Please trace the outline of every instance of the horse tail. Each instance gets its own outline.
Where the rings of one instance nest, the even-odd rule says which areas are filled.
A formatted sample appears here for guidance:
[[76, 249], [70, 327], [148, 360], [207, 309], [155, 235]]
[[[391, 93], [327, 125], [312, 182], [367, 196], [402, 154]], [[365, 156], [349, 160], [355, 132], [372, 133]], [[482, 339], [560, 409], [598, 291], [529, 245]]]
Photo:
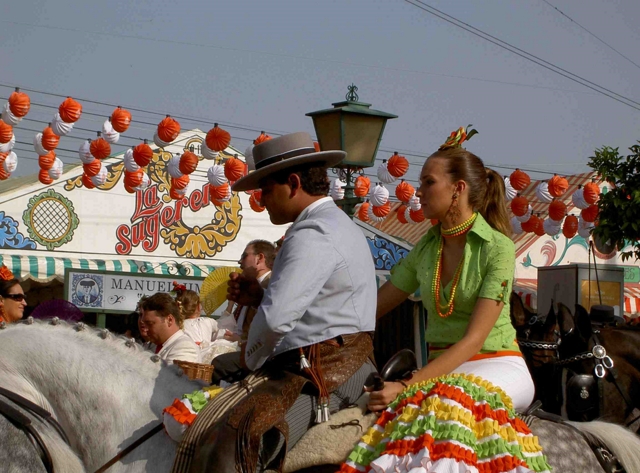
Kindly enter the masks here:
[[590, 422], [566, 422], [582, 432], [594, 437], [607, 446], [610, 451], [615, 455], [627, 472], [640, 472], [640, 437], [627, 429], [619, 425], [611, 423], [598, 421]]

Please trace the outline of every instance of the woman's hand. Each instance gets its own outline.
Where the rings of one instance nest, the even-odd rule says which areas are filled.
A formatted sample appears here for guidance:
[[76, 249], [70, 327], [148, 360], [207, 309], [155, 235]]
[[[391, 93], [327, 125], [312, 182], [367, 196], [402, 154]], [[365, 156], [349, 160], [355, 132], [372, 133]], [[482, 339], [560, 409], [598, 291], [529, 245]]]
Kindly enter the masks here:
[[385, 382], [384, 388], [379, 391], [372, 391], [369, 398], [368, 407], [371, 411], [375, 412], [383, 410], [404, 390], [404, 386], [400, 383], [394, 382]]

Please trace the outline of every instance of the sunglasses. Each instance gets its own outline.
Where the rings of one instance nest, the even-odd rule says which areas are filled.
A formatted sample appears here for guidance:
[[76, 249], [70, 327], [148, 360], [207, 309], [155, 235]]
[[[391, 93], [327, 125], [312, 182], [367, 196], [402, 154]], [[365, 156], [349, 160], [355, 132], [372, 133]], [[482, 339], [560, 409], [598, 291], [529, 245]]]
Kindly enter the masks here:
[[3, 297], [5, 297], [11, 299], [17, 302], [21, 302], [25, 300], [26, 298], [25, 294], [8, 294]]

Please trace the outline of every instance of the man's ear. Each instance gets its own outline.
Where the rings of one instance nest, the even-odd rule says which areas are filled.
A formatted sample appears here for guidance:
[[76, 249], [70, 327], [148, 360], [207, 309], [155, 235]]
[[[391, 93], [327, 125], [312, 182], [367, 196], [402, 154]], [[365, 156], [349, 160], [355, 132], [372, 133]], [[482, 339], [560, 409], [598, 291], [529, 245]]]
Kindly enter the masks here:
[[291, 189], [291, 197], [295, 196], [299, 189], [301, 189], [301, 180], [299, 175], [295, 173], [293, 173], [289, 176], [288, 183]]

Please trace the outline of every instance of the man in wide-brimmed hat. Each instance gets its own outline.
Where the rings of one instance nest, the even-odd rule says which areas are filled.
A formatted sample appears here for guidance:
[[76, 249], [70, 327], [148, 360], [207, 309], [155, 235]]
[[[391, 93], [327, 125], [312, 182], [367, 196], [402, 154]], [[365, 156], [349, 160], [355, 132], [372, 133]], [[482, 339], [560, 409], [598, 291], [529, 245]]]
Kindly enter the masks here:
[[[314, 423], [327, 420], [330, 413], [347, 406], [361, 395], [366, 379], [375, 369], [370, 360], [375, 319], [376, 284], [372, 257], [363, 233], [343, 211], [327, 196], [330, 186], [326, 169], [339, 163], [347, 154], [341, 151], [316, 151], [308, 133], [293, 133], [261, 143], [252, 150], [256, 170], [233, 184], [233, 191], [262, 189], [262, 202], [274, 224], [293, 223], [288, 230], [274, 264], [269, 287], [263, 290], [256, 280], [235, 274], [229, 284], [229, 299], [244, 305], [258, 307], [243, 352], [243, 359], [249, 369], [255, 372], [244, 381], [252, 387], [256, 376], [268, 376], [269, 380], [254, 388], [202, 438], [191, 471], [233, 472], [235, 461], [250, 466], [250, 472], [278, 465], [284, 458], [285, 446], [288, 451]], [[236, 439], [243, 439], [244, 449], [236, 449]], [[215, 399], [204, 410], [215, 409]], [[259, 455], [251, 446], [261, 445]]]

